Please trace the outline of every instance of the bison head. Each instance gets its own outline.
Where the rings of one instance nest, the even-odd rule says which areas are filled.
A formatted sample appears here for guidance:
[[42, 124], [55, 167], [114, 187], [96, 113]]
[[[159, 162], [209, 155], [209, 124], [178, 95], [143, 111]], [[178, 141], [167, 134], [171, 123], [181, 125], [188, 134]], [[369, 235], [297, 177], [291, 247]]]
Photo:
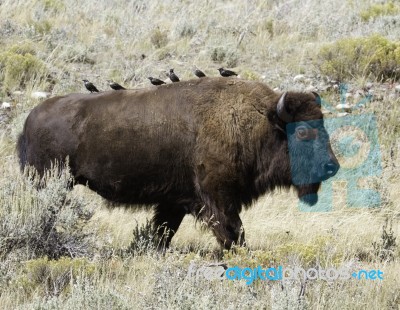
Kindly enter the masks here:
[[336, 174], [340, 166], [331, 148], [328, 134], [324, 126], [323, 116], [320, 108], [321, 100], [318, 94], [314, 93], [310, 94], [298, 93], [284, 93], [280, 98], [277, 105], [277, 117], [285, 124], [288, 143], [288, 150], [290, 163], [291, 181], [298, 193], [300, 200], [309, 205], [313, 205], [317, 203], [318, 199], [317, 192], [322, 181], [326, 180]]

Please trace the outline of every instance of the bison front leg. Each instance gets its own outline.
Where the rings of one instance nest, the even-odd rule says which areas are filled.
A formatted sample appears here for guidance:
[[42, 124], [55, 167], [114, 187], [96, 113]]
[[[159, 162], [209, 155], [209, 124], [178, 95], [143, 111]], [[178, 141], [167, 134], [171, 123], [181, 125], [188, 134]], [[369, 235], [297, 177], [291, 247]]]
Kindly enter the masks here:
[[214, 209], [213, 215], [211, 217], [210, 225], [213, 232], [219, 244], [225, 248], [229, 250], [234, 245], [238, 245], [242, 246], [245, 245], [245, 239], [244, 232], [241, 219], [240, 219], [238, 210], [234, 210], [228, 211], [224, 210]]
[[242, 223], [239, 214], [241, 207], [240, 202], [234, 203], [230, 202], [231, 195], [227, 194], [225, 190], [220, 194], [215, 193], [213, 194], [202, 193], [204, 207], [196, 214], [200, 219], [207, 224], [212, 231], [220, 245], [224, 248], [229, 250], [234, 245], [245, 246], [245, 236]]
[[153, 217], [153, 224], [156, 229], [156, 233], [158, 237], [158, 249], [163, 250], [169, 247], [172, 238], [178, 229], [186, 213], [184, 206], [174, 203], [168, 203], [164, 202], [159, 204], [156, 208], [155, 213]]
[[233, 244], [240, 245], [244, 245], [245, 242], [242, 222], [239, 216], [241, 209], [241, 203], [238, 194], [240, 187], [237, 183], [237, 176], [235, 172], [235, 167], [221, 164], [221, 161], [216, 161], [207, 157], [202, 164], [197, 165], [196, 176], [196, 186], [200, 198], [205, 206], [199, 215], [208, 225], [212, 230], [218, 241], [225, 249], [230, 249]]

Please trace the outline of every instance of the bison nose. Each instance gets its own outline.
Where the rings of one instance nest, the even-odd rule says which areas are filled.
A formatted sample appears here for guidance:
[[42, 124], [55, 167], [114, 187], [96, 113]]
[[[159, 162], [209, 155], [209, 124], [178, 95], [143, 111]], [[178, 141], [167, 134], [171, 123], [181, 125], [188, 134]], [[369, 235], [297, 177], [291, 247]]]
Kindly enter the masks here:
[[332, 177], [338, 172], [339, 168], [339, 164], [333, 162], [329, 162], [324, 165], [324, 169], [327, 177]]

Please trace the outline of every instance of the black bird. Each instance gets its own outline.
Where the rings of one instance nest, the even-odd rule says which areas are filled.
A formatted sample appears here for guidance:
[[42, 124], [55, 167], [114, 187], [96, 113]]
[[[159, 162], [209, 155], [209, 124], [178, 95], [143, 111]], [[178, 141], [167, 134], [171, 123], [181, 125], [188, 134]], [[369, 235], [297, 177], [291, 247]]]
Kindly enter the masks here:
[[83, 79], [85, 80], [81, 80], [83, 81], [86, 88], [86, 89], [92, 93], [95, 92], [99, 92], [99, 90], [93, 85], [94, 84], [88, 81], [89, 80]]
[[195, 69], [194, 74], [199, 78], [206, 77], [206, 76], [201, 70], [197, 69]]
[[159, 79], [151, 77], [148, 77], [148, 78], [152, 84], [158, 86], [163, 84], [167, 84], [165, 82]]
[[126, 88], [125, 88], [119, 84], [115, 82], [114, 82], [111, 80], [106, 81], [108, 82], [110, 87], [114, 90], [126, 90]]
[[238, 74], [232, 71], [224, 69], [225, 68], [221, 68], [217, 69], [219, 70], [221, 76], [226, 77], [233, 76], [237, 76]]
[[174, 73], [174, 69], [170, 69], [169, 77], [172, 82], [179, 82], [180, 80], [176, 74]]

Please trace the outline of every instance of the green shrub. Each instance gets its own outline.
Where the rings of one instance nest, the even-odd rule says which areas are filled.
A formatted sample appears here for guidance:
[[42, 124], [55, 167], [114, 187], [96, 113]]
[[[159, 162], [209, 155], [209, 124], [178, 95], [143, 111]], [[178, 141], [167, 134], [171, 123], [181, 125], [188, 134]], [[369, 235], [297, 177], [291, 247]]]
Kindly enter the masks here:
[[52, 28], [52, 25], [50, 21], [46, 20], [43, 20], [39, 21], [35, 21], [31, 24], [36, 34], [42, 35], [49, 34]]
[[304, 244], [303, 243], [291, 242], [284, 245], [280, 246], [276, 249], [275, 256], [283, 262], [289, 255], [293, 255], [299, 258], [303, 263], [305, 265], [311, 266], [317, 263], [324, 265], [339, 265], [343, 260], [343, 255], [342, 251], [336, 248], [334, 238], [330, 236], [318, 236], [312, 240], [308, 243]]
[[28, 44], [23, 44], [19, 46], [13, 46], [8, 50], [0, 54], [0, 81], [3, 85], [3, 90], [24, 87], [33, 80], [39, 82], [46, 79], [49, 74], [45, 64], [40, 59], [36, 57], [34, 49]]
[[27, 54], [36, 55], [36, 51], [34, 47], [32, 42], [24, 42], [24, 43], [16, 45], [14, 45], [9, 48], [9, 52], [16, 54], [23, 55], [23, 56]]
[[245, 70], [240, 74], [241, 78], [248, 80], [259, 80], [260, 78], [260, 76], [255, 72], [249, 69], [247, 70]]
[[20, 275], [14, 280], [14, 284], [18, 287], [23, 289], [27, 294], [39, 291], [45, 296], [57, 296], [65, 292], [70, 289], [70, 285], [77, 277], [90, 276], [94, 274], [95, 266], [93, 263], [89, 263], [85, 258], [72, 259], [67, 257], [63, 257], [57, 260], [50, 260], [46, 257], [25, 262]]
[[379, 35], [373, 35], [373, 36], [361, 38], [350, 38], [338, 40], [337, 42], [323, 46], [318, 53], [317, 63], [322, 73], [340, 81], [356, 77], [372, 77], [378, 79], [385, 79], [389, 78], [400, 79], [400, 42], [393, 42]]
[[398, 5], [397, 5], [392, 2], [388, 2], [388, 3], [375, 4], [362, 11], [360, 14], [361, 18], [363, 21], [367, 21], [375, 19], [380, 16], [391, 15], [395, 15], [399, 13], [400, 13], [400, 9]]
[[250, 251], [246, 248], [241, 247], [237, 247], [232, 251], [224, 250], [224, 261], [229, 265], [245, 265], [253, 268], [259, 265], [269, 266], [275, 264], [283, 264], [288, 262], [292, 256], [300, 261], [304, 266], [311, 266], [318, 262], [324, 265], [339, 264], [343, 261], [343, 253], [334, 247], [334, 239], [328, 236], [319, 236], [308, 243], [290, 242], [286, 242], [282, 245], [277, 247], [273, 250], [258, 250]]

